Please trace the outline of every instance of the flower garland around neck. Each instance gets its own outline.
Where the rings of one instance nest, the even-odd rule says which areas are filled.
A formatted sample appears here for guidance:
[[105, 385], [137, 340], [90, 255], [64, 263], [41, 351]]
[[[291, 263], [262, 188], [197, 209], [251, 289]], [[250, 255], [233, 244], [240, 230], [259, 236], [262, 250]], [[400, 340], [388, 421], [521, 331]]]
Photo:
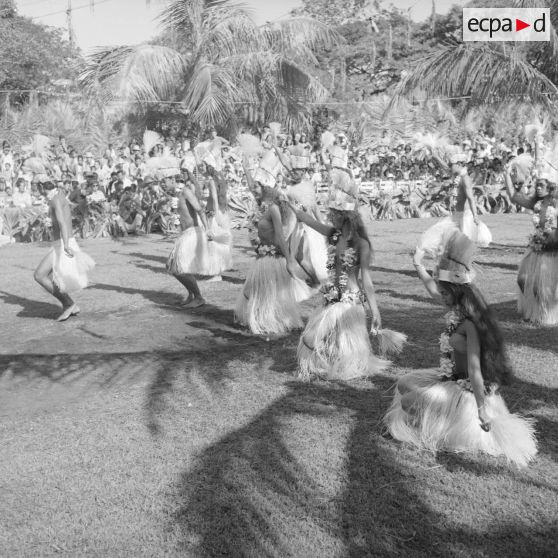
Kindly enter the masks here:
[[448, 378], [452, 378], [455, 371], [455, 366], [453, 358], [453, 348], [450, 343], [450, 338], [464, 320], [465, 318], [464, 314], [460, 311], [454, 309], [446, 314], [446, 327], [440, 337], [440, 370], [443, 376]]
[[329, 238], [327, 266], [329, 278], [322, 289], [327, 305], [339, 302], [347, 302], [353, 304], [358, 304], [363, 302], [362, 293], [359, 291], [347, 291], [349, 271], [357, 265], [358, 261], [357, 254], [354, 248], [348, 247], [340, 257], [340, 271], [337, 277], [337, 244], [341, 236], [341, 231], [335, 230]]
[[557, 213], [555, 208], [549, 205], [545, 207], [544, 217], [540, 217], [543, 206], [542, 200], [535, 204], [534, 208], [533, 223], [535, 227], [535, 232], [529, 237], [529, 246], [533, 251], [557, 250], [558, 246], [552, 240], [551, 236], [556, 230]]
[[249, 238], [250, 242], [258, 257], [271, 256], [275, 257], [283, 255], [275, 246], [262, 243], [258, 231], [258, 225], [264, 214], [271, 204], [264, 202], [261, 206], [257, 207], [248, 218], [245, 225], [248, 230]]

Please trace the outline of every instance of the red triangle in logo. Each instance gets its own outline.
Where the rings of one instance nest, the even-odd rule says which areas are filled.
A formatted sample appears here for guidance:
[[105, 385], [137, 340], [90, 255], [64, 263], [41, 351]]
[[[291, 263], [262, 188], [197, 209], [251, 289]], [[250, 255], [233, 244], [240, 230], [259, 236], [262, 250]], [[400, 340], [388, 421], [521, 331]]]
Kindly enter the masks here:
[[524, 29], [531, 26], [527, 23], [521, 20], [516, 18], [516, 32]]

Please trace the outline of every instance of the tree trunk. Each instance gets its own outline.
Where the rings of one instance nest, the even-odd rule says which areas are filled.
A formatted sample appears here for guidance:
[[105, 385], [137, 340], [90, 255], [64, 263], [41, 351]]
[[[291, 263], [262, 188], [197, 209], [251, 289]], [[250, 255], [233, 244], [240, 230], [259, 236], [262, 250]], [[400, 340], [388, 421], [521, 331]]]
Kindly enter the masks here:
[[387, 60], [391, 62], [392, 58], [393, 40], [393, 34], [392, 25], [390, 21], [389, 26], [388, 42], [387, 49]]
[[340, 75], [341, 82], [340, 87], [341, 85], [341, 93], [344, 95], [346, 91], [346, 61], [344, 57], [342, 57], [341, 60], [341, 77]]
[[5, 125], [7, 128], [8, 123], [8, 119], [10, 104], [10, 93], [6, 92], [5, 103], [5, 109], [4, 113], [5, 121]]

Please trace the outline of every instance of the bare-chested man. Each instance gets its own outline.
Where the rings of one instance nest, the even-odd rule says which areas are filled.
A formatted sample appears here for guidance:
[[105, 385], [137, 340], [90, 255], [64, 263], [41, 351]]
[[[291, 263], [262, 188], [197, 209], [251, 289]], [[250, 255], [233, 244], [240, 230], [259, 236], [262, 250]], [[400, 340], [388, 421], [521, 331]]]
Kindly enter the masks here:
[[188, 290], [188, 297], [185, 303], [185, 307], [192, 308], [200, 307], [205, 303], [196, 280], [196, 276], [210, 276], [209, 269], [209, 255], [208, 244], [213, 238], [209, 230], [206, 215], [196, 194], [196, 178], [187, 170], [188, 180], [185, 186], [176, 192], [178, 199], [178, 211], [180, 219], [182, 234], [177, 240], [167, 262], [167, 269]]
[[93, 260], [81, 251], [72, 233], [72, 226], [70, 205], [63, 192], [59, 191], [52, 182], [42, 184], [49, 202], [49, 213], [52, 223], [54, 240], [53, 247], [47, 256], [41, 262], [35, 271], [34, 277], [37, 282], [58, 300], [60, 301], [63, 307], [63, 312], [57, 319], [62, 322], [74, 315], [78, 314], [80, 310], [71, 297], [69, 293], [86, 287], [88, 282], [87, 274], [94, 266]]

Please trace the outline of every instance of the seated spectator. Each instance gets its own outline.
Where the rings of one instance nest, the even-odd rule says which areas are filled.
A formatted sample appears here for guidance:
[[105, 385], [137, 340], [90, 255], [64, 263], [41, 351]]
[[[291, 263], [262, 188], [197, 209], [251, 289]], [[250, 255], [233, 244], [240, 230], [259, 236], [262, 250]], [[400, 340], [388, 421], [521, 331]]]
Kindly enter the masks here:
[[89, 187], [88, 191], [90, 192], [87, 197], [90, 203], [102, 203], [106, 201], [105, 195], [101, 189], [98, 182], [93, 182], [91, 186]]
[[134, 200], [130, 187], [125, 189], [118, 207], [119, 214], [116, 220], [122, 232], [126, 235], [129, 233], [141, 234], [143, 232], [140, 228], [142, 225], [144, 220], [144, 216], [143, 212], [139, 206]]

